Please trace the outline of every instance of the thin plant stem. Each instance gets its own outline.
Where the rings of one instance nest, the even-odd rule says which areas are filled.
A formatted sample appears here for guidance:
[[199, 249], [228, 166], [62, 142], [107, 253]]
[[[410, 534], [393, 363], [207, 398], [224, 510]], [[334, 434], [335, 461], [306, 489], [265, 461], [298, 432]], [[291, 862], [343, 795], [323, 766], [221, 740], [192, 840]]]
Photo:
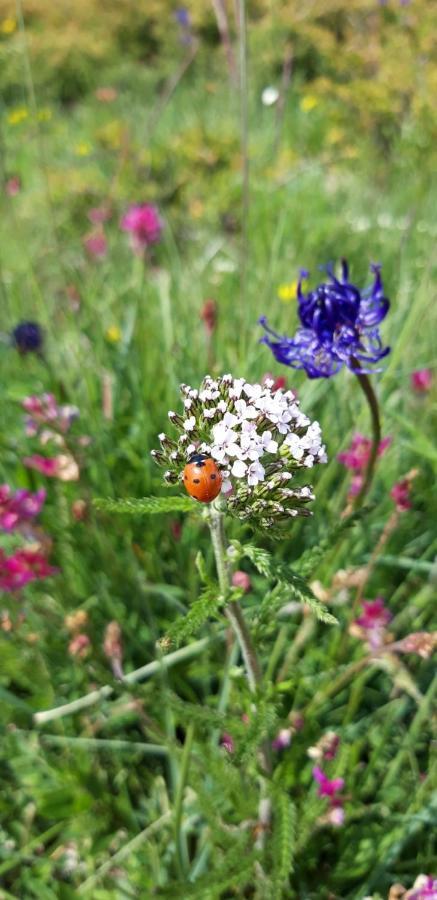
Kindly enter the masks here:
[[[245, 664], [248, 682], [251, 692], [255, 693], [262, 676], [261, 668], [257, 656], [242, 610], [238, 602], [232, 601], [226, 606], [225, 613], [237, 638]], [[229, 568], [226, 559], [226, 553], [223, 514], [219, 509], [212, 507], [209, 513], [209, 524], [217, 571], [220, 588], [225, 599], [230, 595], [230, 581]]]
[[187, 729], [185, 739], [175, 800], [174, 820], [176, 852], [179, 871], [180, 875], [184, 876], [187, 872], [190, 864], [187, 845], [186, 836], [182, 828], [183, 806], [183, 799], [185, 786], [187, 778], [194, 736], [194, 725], [190, 724]]
[[[153, 661], [125, 675], [123, 679], [123, 684], [129, 685], [155, 675], [161, 671], [197, 655], [207, 648], [211, 641], [209, 637], [194, 642], [171, 653], [161, 659]], [[64, 716], [74, 714], [112, 696], [115, 689], [110, 685], [105, 685], [99, 689], [90, 692], [69, 703], [47, 710], [35, 713], [32, 719], [35, 725], [40, 726]], [[216, 639], [225, 636], [217, 634]]]
[[370, 409], [372, 432], [372, 445], [362, 486], [354, 502], [354, 509], [359, 508], [368, 492], [373, 478], [381, 436], [381, 428], [378, 401], [371, 382], [367, 375], [359, 371], [359, 364], [356, 360], [352, 360], [352, 365], [361, 388], [365, 396]]

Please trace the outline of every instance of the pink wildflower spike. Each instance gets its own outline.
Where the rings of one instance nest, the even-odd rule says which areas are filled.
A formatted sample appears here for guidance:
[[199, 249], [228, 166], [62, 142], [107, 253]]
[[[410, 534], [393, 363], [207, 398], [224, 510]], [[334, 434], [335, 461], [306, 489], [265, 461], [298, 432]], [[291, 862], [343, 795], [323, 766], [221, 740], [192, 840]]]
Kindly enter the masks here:
[[437, 900], [437, 879], [432, 876], [422, 875], [422, 874], [417, 877], [412, 889], [405, 894], [405, 900]]
[[4, 187], [6, 195], [10, 197], [13, 197], [19, 194], [21, 190], [21, 181], [20, 176], [16, 175], [9, 178], [5, 183], [5, 187]]
[[26, 490], [20, 489], [13, 494], [9, 486], [5, 484], [0, 486], [0, 529], [7, 531], [11, 531], [39, 514], [46, 498], [46, 493], [44, 489], [40, 489], [34, 494]]
[[352, 622], [351, 629], [352, 634], [366, 639], [371, 649], [377, 649], [383, 644], [385, 628], [391, 620], [392, 616], [390, 612], [385, 607], [383, 598], [379, 597], [372, 601], [364, 601], [362, 605], [362, 614]]
[[159, 242], [162, 233], [163, 225], [156, 207], [152, 204], [137, 204], [131, 206], [121, 220], [121, 226], [122, 230], [127, 231], [130, 235], [132, 249], [136, 253], [141, 253], [148, 247]]
[[418, 370], [412, 373], [411, 378], [411, 386], [413, 390], [419, 393], [427, 393], [431, 389], [433, 377], [431, 368], [426, 368], [424, 369]]
[[329, 798], [335, 798], [335, 795], [343, 789], [344, 785], [344, 779], [341, 778], [329, 779], [320, 767], [315, 766], [312, 771], [313, 778], [318, 782], [318, 796], [322, 797], [325, 796]]
[[[362, 474], [366, 469], [369, 459], [372, 446], [371, 440], [358, 432], [353, 438], [349, 449], [338, 454], [337, 459], [341, 463], [347, 468], [358, 474]], [[378, 449], [378, 457], [383, 455], [392, 442], [392, 437], [386, 437], [381, 440]]]
[[401, 512], [406, 511], [412, 508], [410, 497], [411, 484], [409, 479], [405, 478], [396, 483], [390, 491], [390, 495], [396, 506], [397, 510]]
[[35, 454], [24, 458], [23, 462], [26, 467], [34, 469], [47, 477], [57, 477], [59, 469], [58, 459], [57, 457], [53, 458], [44, 457], [39, 454]]

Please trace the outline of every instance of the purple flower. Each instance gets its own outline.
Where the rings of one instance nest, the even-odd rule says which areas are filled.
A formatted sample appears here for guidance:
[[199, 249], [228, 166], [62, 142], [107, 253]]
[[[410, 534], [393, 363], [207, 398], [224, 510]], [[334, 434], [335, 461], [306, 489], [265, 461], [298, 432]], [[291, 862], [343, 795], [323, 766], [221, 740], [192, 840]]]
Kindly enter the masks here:
[[331, 799], [335, 799], [337, 793], [338, 793], [344, 788], [344, 779], [340, 778], [333, 779], [329, 779], [320, 767], [315, 766], [312, 771], [313, 778], [318, 782], [318, 796], [323, 797], [327, 797]]
[[362, 292], [348, 280], [348, 263], [343, 259], [341, 280], [336, 277], [330, 265], [326, 267], [329, 281], [321, 284], [314, 290], [303, 294], [302, 283], [309, 273], [302, 270], [297, 289], [298, 311], [301, 324], [293, 338], [279, 335], [268, 326], [267, 318], [262, 316], [259, 322], [267, 333], [260, 341], [269, 346], [278, 362], [297, 369], [304, 369], [310, 378], [329, 377], [337, 373], [344, 365], [355, 371], [370, 372], [373, 366], [389, 353], [389, 347], [383, 347], [378, 327], [388, 312], [389, 302], [384, 294], [379, 265], [374, 265], [370, 268], [374, 274], [374, 283]]
[[405, 897], [409, 900], [437, 900], [437, 879], [432, 876], [419, 875], [414, 884], [413, 888], [406, 893]]
[[37, 353], [42, 349], [43, 341], [43, 333], [41, 328], [37, 323], [30, 321], [23, 321], [14, 328], [11, 335], [13, 344], [21, 354], [25, 354], [33, 352]]
[[143, 252], [146, 248], [160, 241], [163, 225], [157, 209], [153, 204], [141, 204], [139, 205], [132, 205], [122, 219], [121, 224], [122, 230], [129, 232], [131, 240], [131, 245], [134, 252], [139, 253]]
[[4, 531], [9, 532], [17, 528], [24, 522], [36, 517], [39, 513], [44, 503], [46, 495], [46, 491], [42, 488], [33, 494], [24, 489], [20, 489], [13, 493], [8, 485], [4, 484], [0, 486], [0, 529]]

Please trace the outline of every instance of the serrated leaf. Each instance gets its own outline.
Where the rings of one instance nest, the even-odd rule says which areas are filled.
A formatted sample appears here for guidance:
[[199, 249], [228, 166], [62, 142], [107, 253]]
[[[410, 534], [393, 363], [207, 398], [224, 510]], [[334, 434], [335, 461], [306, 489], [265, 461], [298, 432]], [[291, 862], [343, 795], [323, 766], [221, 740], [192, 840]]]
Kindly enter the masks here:
[[277, 789], [274, 793], [273, 805], [274, 821], [272, 845], [273, 863], [273, 887], [272, 900], [280, 900], [284, 895], [283, 891], [289, 875], [293, 870], [293, 858], [295, 846], [296, 809], [290, 798], [284, 791]]
[[179, 645], [198, 632], [201, 627], [208, 619], [216, 614], [218, 610], [223, 604], [223, 597], [219, 594], [218, 584], [216, 588], [209, 588], [202, 593], [192, 604], [189, 609], [187, 614], [175, 621], [166, 634], [170, 640]]
[[196, 504], [187, 497], [176, 496], [174, 497], [153, 497], [137, 498], [115, 499], [95, 498], [92, 503], [97, 510], [111, 513], [133, 515], [145, 515], [176, 512], [194, 512], [196, 509]]

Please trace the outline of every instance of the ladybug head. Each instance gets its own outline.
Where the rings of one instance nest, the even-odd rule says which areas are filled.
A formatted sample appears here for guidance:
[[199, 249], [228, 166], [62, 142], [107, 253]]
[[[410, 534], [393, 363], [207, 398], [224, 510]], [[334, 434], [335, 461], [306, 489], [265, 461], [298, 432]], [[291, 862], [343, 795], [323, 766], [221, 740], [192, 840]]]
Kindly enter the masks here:
[[189, 459], [189, 463], [193, 463], [200, 464], [204, 462], [208, 459], [208, 458], [207, 454], [195, 452], [197, 453], [192, 454]]

